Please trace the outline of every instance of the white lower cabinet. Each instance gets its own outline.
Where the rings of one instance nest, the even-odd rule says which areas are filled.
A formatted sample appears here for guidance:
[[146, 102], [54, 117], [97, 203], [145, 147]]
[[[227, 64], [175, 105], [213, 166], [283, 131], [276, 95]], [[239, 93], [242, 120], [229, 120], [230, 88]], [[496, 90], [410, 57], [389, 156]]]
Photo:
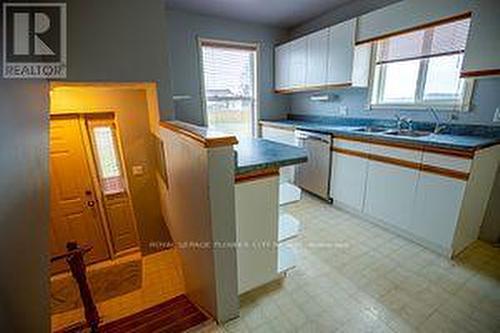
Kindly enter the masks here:
[[252, 181], [236, 183], [235, 188], [235, 196], [237, 241], [241, 246], [237, 248], [238, 274], [238, 289], [240, 294], [265, 284], [280, 277], [278, 273], [278, 252], [275, 246], [278, 240], [279, 203], [278, 199], [279, 187], [278, 177], [269, 177]]
[[368, 160], [360, 157], [333, 152], [332, 157], [332, 173], [330, 191], [330, 195], [334, 201], [354, 209], [358, 211], [362, 211], [365, 192], [366, 176], [367, 174]]
[[414, 234], [430, 243], [434, 247], [445, 253], [452, 251], [453, 239], [455, 233], [466, 186], [466, 181], [438, 175], [425, 172], [421, 172], [418, 182], [414, 208], [413, 218], [411, 224], [411, 229]]
[[440, 153], [364, 142], [353, 140], [334, 138], [334, 148], [332, 168], [331, 194], [335, 202], [359, 212], [369, 220], [383, 225], [405, 237], [409, 238], [434, 251], [449, 257], [458, 253], [478, 238], [480, 226], [483, 220], [491, 189], [500, 160], [500, 145], [476, 151], [473, 156], [462, 156], [453, 151]]
[[404, 167], [392, 164], [388, 164], [375, 161], [369, 161], [366, 186], [366, 195], [364, 208], [364, 212], [368, 215], [395, 227], [407, 231], [410, 227], [413, 211], [413, 205], [418, 177], [418, 170]]

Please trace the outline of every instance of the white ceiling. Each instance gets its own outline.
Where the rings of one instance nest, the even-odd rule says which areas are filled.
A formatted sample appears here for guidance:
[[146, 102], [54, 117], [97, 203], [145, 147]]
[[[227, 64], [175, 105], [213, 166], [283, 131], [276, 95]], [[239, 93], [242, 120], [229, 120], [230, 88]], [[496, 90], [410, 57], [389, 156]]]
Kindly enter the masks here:
[[167, 8], [187, 11], [205, 15], [215, 16], [242, 21], [275, 26], [285, 28], [291, 28], [316, 17], [327, 11], [338, 7], [350, 1], [348, 0], [165, 0]]

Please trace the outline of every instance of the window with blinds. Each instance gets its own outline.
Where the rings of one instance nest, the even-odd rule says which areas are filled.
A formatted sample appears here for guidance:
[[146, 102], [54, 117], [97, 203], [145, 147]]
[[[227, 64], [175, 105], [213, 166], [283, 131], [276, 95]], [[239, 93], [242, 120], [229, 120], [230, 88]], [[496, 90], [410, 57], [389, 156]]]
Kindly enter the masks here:
[[205, 110], [207, 117], [208, 126], [242, 137], [252, 137], [255, 133], [256, 114], [255, 110], [256, 80], [256, 46], [236, 43], [202, 40], [201, 45], [202, 63], [204, 83], [204, 90]]
[[398, 35], [375, 42], [375, 70], [372, 82], [371, 105], [375, 106], [379, 105], [386, 106], [390, 105], [413, 108], [417, 106], [463, 110], [468, 108], [470, 97], [471, 83], [459, 78], [470, 25], [470, 17], [457, 20], [419, 30]]

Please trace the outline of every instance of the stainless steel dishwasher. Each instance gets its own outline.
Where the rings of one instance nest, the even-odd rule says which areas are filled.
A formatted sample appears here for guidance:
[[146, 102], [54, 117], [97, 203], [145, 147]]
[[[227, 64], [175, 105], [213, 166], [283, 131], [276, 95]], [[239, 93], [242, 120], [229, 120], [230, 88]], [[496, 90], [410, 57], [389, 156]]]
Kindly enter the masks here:
[[306, 149], [308, 154], [308, 159], [306, 163], [301, 164], [296, 167], [295, 176], [295, 182], [299, 187], [320, 197], [330, 202], [332, 201], [329, 194], [331, 165], [331, 144], [332, 140], [331, 135], [300, 130], [296, 130], [295, 135], [298, 145]]

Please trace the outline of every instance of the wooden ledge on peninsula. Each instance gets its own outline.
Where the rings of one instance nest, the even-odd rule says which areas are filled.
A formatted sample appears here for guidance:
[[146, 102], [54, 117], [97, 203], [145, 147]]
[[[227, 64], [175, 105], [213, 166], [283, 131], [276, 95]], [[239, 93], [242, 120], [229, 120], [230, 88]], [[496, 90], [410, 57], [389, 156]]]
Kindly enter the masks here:
[[236, 136], [208, 128], [180, 121], [161, 121], [160, 126], [169, 130], [173, 131], [190, 138], [202, 145], [206, 148], [210, 148], [234, 145], [239, 144]]
[[277, 167], [267, 167], [269, 168], [260, 169], [247, 172], [240, 174], [235, 175], [235, 183], [239, 183], [258, 180], [259, 179], [270, 177], [279, 177], [279, 168]]

